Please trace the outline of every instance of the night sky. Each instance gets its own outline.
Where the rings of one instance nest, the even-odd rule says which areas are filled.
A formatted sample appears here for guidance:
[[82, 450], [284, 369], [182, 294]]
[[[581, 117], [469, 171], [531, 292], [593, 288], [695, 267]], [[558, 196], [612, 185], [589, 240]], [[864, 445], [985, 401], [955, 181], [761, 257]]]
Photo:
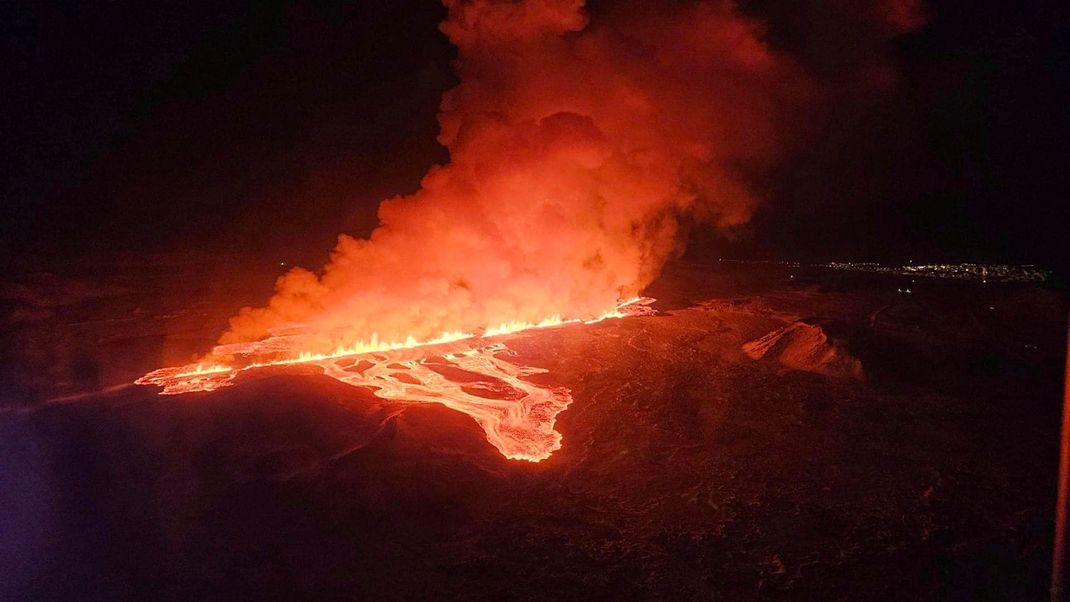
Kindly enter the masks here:
[[[448, 159], [436, 140], [436, 113], [441, 93], [456, 83], [449, 66], [454, 50], [436, 28], [446, 11], [433, 0], [225, 3], [121, 0], [115, 2], [7, 3], [1, 10], [4, 87], [3, 101], [2, 234], [6, 256], [45, 262], [139, 251], [238, 250], [313, 262], [327, 253], [339, 231], [365, 236], [375, 224], [375, 209], [382, 198], [414, 191], [428, 166]], [[1070, 120], [1070, 10], [1063, 2], [929, 1], [928, 24], [881, 49], [897, 73], [894, 84], [879, 94], [858, 94], [857, 78], [874, 56], [869, 31], [823, 1], [750, 0], [743, 9], [768, 21], [768, 43], [788, 52], [834, 92], [808, 143], [758, 186], [767, 200], [751, 222], [731, 234], [693, 231], [691, 255], [700, 259], [718, 256], [800, 259], [959, 260], [1030, 262], [1065, 269]], [[612, 3], [592, 3], [594, 15]]]

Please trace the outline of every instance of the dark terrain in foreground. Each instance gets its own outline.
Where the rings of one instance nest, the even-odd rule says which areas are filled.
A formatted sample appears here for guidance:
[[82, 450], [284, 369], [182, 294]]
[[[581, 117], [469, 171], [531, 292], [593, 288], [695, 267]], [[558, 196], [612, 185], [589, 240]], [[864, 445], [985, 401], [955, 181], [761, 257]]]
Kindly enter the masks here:
[[[769, 267], [676, 265], [650, 288], [660, 314], [522, 335], [508, 342], [526, 364], [550, 369], [539, 381], [571, 388], [576, 401], [557, 420], [564, 447], [541, 464], [504, 460], [468, 417], [436, 405], [399, 405], [322, 376], [273, 375], [213, 393], [160, 398], [152, 388], [120, 387], [85, 396], [206, 348], [236, 307], [267, 295], [220, 268], [212, 279], [199, 266], [135, 267], [89, 281], [36, 273], [4, 284], [0, 308], [7, 340], [0, 388], [0, 596], [13, 600], [81, 599], [583, 599], [1036, 600], [1045, 598], [1052, 526], [1065, 327], [1066, 297], [1037, 285], [986, 285]], [[745, 356], [741, 345], [797, 320], [818, 325], [863, 365], [865, 380], [829, 377]]]

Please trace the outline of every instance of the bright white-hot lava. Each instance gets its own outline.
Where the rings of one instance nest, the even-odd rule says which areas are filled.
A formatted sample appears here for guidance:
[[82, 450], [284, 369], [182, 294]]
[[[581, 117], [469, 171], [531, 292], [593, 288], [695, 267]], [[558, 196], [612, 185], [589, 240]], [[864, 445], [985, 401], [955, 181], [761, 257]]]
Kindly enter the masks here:
[[[448, 14], [440, 29], [458, 49], [454, 64], [459, 84], [443, 95], [438, 140], [449, 152], [449, 161], [431, 167], [414, 193], [384, 200], [378, 208], [378, 226], [366, 237], [341, 235], [328, 263], [318, 271], [294, 268], [277, 280], [274, 294], [263, 306], [242, 308], [202, 364], [158, 370], [138, 380], [173, 393], [209, 390], [229, 385], [238, 374], [266, 366], [312, 363], [343, 382], [374, 388], [382, 398], [441, 403], [472, 415], [486, 429], [489, 440], [509, 457], [539, 460], [557, 448], [554, 417], [568, 402], [567, 393], [540, 388], [522, 379], [531, 370], [510, 364], [494, 336], [626, 315], [642, 305], [616, 303], [650, 286], [667, 260], [683, 250], [683, 231], [700, 223], [727, 230], [748, 221], [758, 203], [763, 181], [804, 141], [814, 109], [842, 98], [840, 82], [873, 77], [839, 77], [828, 95], [805, 63], [767, 40], [776, 37], [747, 4], [734, 0], [635, 0], [599, 4], [588, 11], [583, 0], [443, 0]], [[917, 0], [850, 1], [854, 22], [876, 23], [873, 39], [887, 40], [924, 22]], [[433, 354], [506, 393], [489, 397], [432, 369]], [[368, 358], [373, 367], [361, 370], [344, 365], [348, 357]], [[388, 359], [396, 352], [421, 349], [409, 363]], [[856, 57], [846, 64], [873, 65]]]
[[238, 346], [232, 345], [216, 347], [217, 358], [222, 350], [241, 358], [228, 363], [213, 361], [156, 370], [137, 380], [137, 384], [161, 386], [163, 395], [209, 391], [232, 385], [238, 375], [268, 367], [300, 364], [320, 367], [326, 375], [353, 386], [371, 388], [379, 398], [406, 403], [438, 403], [471, 416], [484, 430], [488, 440], [507, 458], [537, 462], [546, 458], [561, 446], [561, 436], [554, 428], [557, 415], [571, 404], [572, 398], [568, 388], [537, 385], [524, 378], [546, 370], [516, 364], [509, 359], [512, 353], [501, 338], [505, 335], [542, 328], [594, 323], [604, 320], [651, 313], [649, 298], [635, 298], [621, 303], [615, 309], [592, 319], [564, 319], [552, 317], [537, 323], [512, 322], [485, 329], [482, 334], [450, 333], [425, 341], [382, 342], [377, 339], [340, 349], [330, 354], [299, 354], [271, 359], [257, 356], [273, 349], [276, 353], [290, 341], [285, 337]]

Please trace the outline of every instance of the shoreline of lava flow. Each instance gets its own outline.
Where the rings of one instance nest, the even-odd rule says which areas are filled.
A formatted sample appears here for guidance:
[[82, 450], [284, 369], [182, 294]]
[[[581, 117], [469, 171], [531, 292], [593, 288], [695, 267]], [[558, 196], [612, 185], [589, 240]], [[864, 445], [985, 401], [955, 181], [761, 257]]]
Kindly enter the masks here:
[[561, 447], [561, 435], [554, 428], [557, 415], [572, 403], [571, 392], [566, 388], [537, 385], [526, 380], [527, 376], [547, 372], [543, 369], [514, 364], [503, 357], [513, 353], [500, 339], [504, 335], [569, 325], [591, 324], [611, 319], [650, 314], [651, 298], [634, 298], [621, 303], [614, 309], [593, 319], [562, 319], [554, 317], [535, 323], [512, 322], [484, 330], [483, 334], [447, 333], [430, 341], [379, 342], [376, 338], [326, 354], [300, 354], [296, 357], [254, 362], [241, 366], [203, 363], [159, 369], [136, 380], [135, 384], [161, 386], [161, 395], [211, 391], [232, 385], [239, 374], [263, 368], [301, 364], [319, 366], [325, 375], [352, 386], [369, 388], [380, 399], [405, 403], [438, 403], [469, 415], [483, 428], [489, 442], [507, 458], [539, 462]]

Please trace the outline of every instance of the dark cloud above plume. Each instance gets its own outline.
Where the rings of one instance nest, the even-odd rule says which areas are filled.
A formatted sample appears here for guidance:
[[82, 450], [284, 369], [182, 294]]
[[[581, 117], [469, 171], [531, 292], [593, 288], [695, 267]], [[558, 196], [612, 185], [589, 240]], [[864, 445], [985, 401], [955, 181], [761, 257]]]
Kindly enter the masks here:
[[708, 253], [750, 256], [901, 261], [920, 258], [965, 261], [1021, 261], [1066, 267], [1058, 226], [1069, 218], [1064, 200], [1070, 192], [1070, 180], [1059, 164], [1065, 161], [1070, 118], [1063, 101], [1070, 92], [1070, 57], [1065, 40], [1070, 27], [1070, 6], [1044, 0], [1016, 3], [979, 0], [929, 0], [925, 2], [820, 2], [816, 0], [747, 0], [746, 12], [763, 15], [771, 45], [790, 53], [821, 82], [828, 95], [822, 117], [806, 147], [778, 169], [769, 199], [730, 245], [711, 236], [695, 249], [697, 255]]

